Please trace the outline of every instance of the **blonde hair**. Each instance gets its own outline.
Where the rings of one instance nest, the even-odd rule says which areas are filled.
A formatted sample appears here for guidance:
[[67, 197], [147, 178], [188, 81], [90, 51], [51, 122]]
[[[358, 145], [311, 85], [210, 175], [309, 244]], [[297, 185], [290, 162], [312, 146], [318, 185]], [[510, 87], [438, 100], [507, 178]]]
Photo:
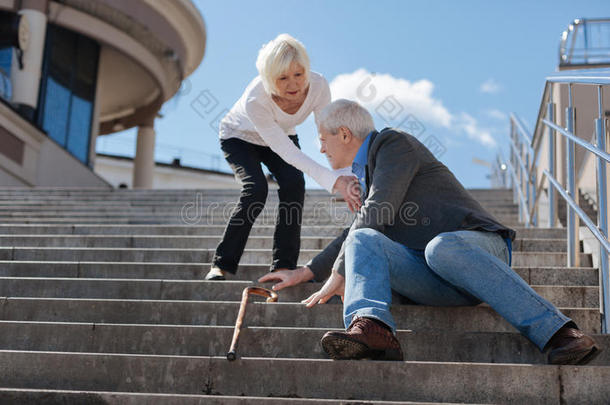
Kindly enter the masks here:
[[292, 63], [295, 62], [303, 67], [305, 72], [305, 79], [307, 83], [309, 82], [310, 62], [305, 48], [303, 44], [289, 34], [280, 34], [274, 39], [263, 45], [258, 54], [256, 65], [266, 92], [271, 95], [277, 94], [278, 90], [275, 82], [281, 75], [287, 71]]

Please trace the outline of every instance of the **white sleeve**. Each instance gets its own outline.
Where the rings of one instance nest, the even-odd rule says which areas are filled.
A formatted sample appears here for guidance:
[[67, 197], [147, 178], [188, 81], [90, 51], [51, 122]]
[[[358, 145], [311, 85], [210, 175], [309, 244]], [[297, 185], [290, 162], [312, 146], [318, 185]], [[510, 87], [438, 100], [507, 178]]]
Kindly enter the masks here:
[[351, 166], [343, 168], [333, 170], [334, 173], [339, 176], [352, 176], [357, 178], [357, 176], [353, 173], [352, 168]]
[[300, 150], [284, 132], [280, 126], [272, 119], [272, 113], [269, 106], [266, 106], [254, 97], [246, 101], [246, 111], [250, 120], [255, 127], [259, 135], [272, 150], [288, 163], [312, 177], [318, 184], [331, 193], [333, 192], [333, 187], [336, 181], [339, 176], [327, 168], [321, 165], [312, 159]]

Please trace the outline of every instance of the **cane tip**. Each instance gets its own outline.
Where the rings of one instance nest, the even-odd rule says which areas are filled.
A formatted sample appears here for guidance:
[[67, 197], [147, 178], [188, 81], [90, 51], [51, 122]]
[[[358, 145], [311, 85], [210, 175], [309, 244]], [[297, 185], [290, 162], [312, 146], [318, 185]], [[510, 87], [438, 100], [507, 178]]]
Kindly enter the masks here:
[[235, 351], [231, 351], [226, 354], [227, 360], [232, 361], [236, 360], [236, 355]]

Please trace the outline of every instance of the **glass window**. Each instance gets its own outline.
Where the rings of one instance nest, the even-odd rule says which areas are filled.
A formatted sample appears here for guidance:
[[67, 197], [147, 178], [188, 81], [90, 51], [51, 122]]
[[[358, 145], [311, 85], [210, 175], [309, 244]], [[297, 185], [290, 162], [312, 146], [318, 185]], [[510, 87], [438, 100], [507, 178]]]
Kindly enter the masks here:
[[0, 97], [6, 100], [10, 100], [11, 96], [11, 90], [10, 75], [12, 59], [12, 48], [0, 48]]
[[97, 77], [97, 69], [99, 54], [99, 45], [94, 41], [79, 34], [54, 25], [49, 23], [47, 34], [45, 54], [43, 67], [38, 115], [38, 123], [50, 136], [54, 140], [85, 164], [88, 164], [91, 127], [93, 116], [93, 107]]
[[89, 149], [89, 137], [81, 136], [81, 134], [90, 133], [92, 110], [92, 103], [85, 100], [75, 95], [72, 95], [69, 124], [67, 150], [79, 159], [84, 162], [88, 161]]
[[0, 48], [0, 68], [7, 76], [11, 76], [10, 75], [12, 60], [12, 48]]
[[71, 97], [69, 89], [56, 82], [51, 76], [47, 80], [43, 124], [42, 126], [47, 132], [50, 137], [62, 146], [66, 145], [68, 125], [68, 116], [70, 108], [70, 101]]

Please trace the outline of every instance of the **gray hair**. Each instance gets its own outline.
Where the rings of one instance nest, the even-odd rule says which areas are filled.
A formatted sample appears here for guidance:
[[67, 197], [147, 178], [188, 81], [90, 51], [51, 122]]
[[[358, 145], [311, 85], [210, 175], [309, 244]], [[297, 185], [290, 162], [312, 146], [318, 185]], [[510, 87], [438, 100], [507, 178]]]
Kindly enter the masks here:
[[334, 135], [338, 133], [340, 127], [345, 127], [349, 129], [356, 138], [365, 139], [368, 134], [375, 129], [373, 119], [371, 115], [366, 109], [356, 102], [345, 99], [338, 99], [330, 104], [321, 111], [319, 119], [319, 126]]
[[265, 89], [268, 94], [277, 94], [278, 90], [275, 82], [277, 78], [289, 69], [290, 65], [294, 62], [302, 66], [305, 72], [305, 78], [307, 83], [309, 81], [310, 63], [305, 47], [301, 42], [288, 34], [280, 34], [276, 38], [265, 44], [260, 50], [257, 58], [256, 65], [258, 71]]

